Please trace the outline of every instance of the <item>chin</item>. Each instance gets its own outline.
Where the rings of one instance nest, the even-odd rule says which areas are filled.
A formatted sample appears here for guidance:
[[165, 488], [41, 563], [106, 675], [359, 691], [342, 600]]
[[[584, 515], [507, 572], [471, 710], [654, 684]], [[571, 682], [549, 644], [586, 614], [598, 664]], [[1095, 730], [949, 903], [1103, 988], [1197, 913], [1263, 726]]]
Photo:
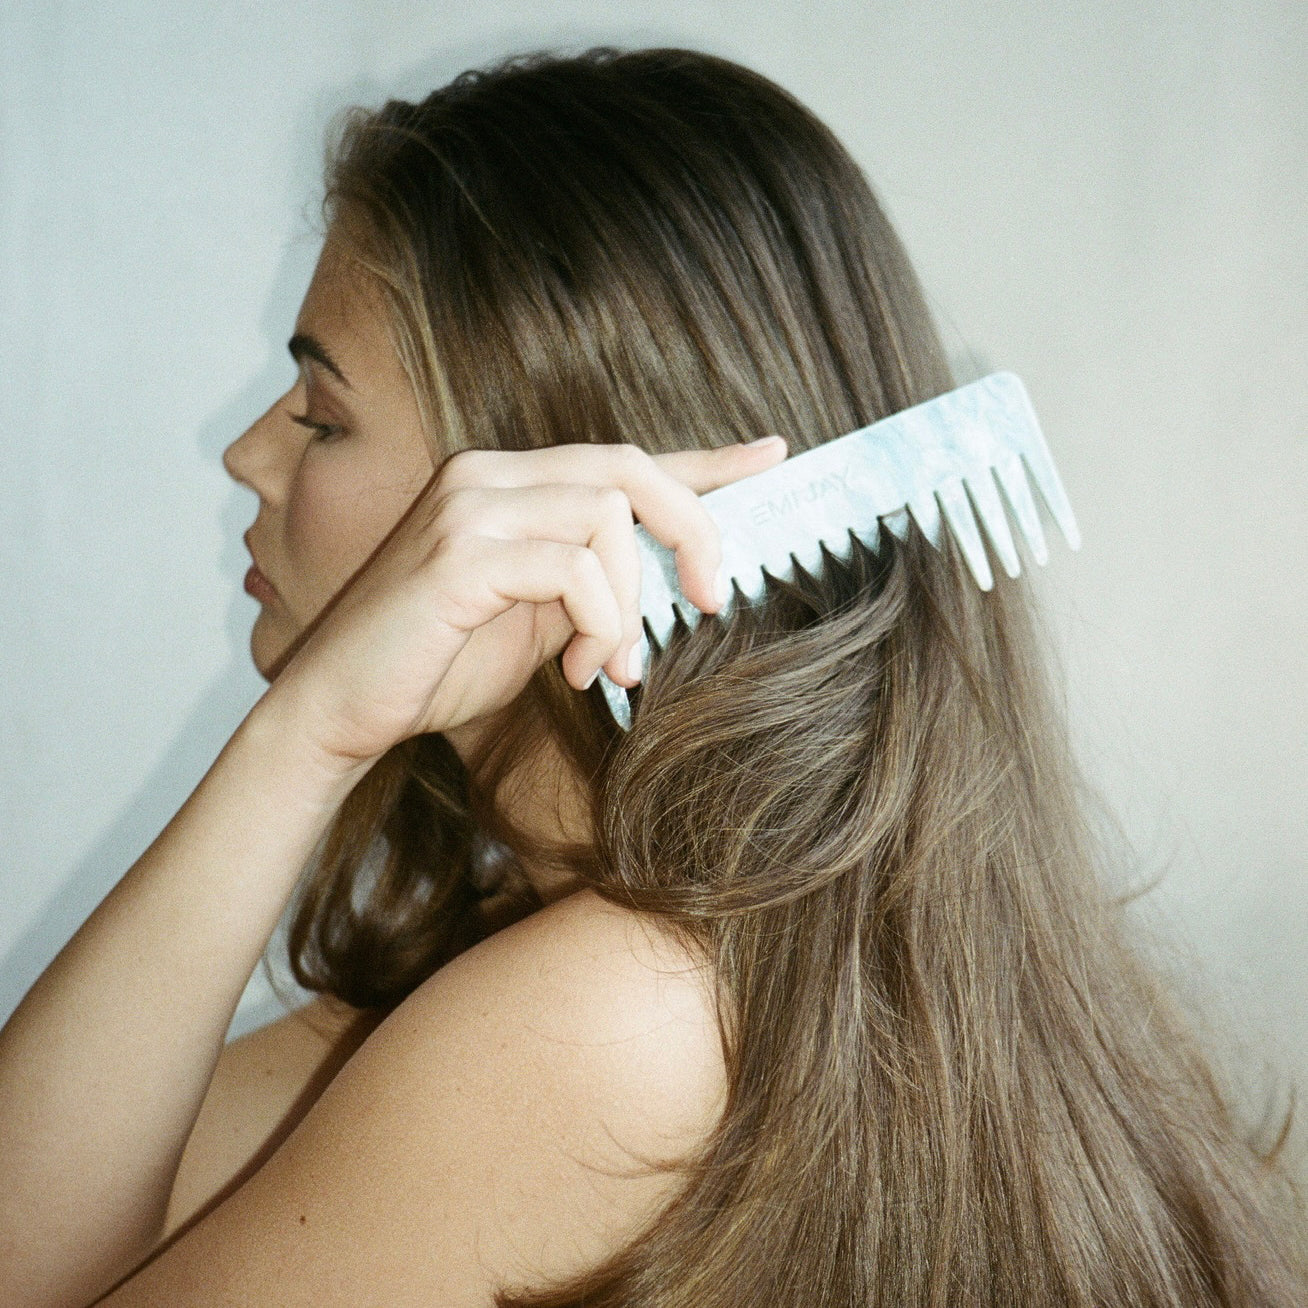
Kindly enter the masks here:
[[275, 678], [275, 663], [262, 653], [256, 642], [252, 639], [250, 643], [251, 660], [255, 669], [265, 681], [270, 682]]
[[252, 662], [261, 676], [268, 682], [274, 680], [294, 650], [295, 640], [274, 629], [275, 625], [269, 621], [266, 612], [261, 612], [255, 622], [251, 633], [249, 645]]

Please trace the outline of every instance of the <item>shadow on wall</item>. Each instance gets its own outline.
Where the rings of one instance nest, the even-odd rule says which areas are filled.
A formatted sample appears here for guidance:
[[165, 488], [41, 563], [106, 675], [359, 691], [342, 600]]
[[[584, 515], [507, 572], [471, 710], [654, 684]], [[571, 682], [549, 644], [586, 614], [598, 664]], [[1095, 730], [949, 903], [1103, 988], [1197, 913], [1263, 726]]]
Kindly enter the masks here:
[[[0, 961], [0, 1014], [6, 1018], [65, 942], [161, 830], [201, 778], [264, 686], [249, 660], [248, 641], [254, 611], [240, 584], [248, 563], [241, 537], [256, 513], [253, 495], [233, 485], [222, 511], [222, 573], [232, 581], [224, 628], [230, 656], [224, 672], [204, 689], [141, 788], [49, 898], [41, 912]], [[222, 451], [284, 391], [291, 377], [284, 345], [317, 254], [317, 241], [300, 224], [301, 232], [289, 236], [261, 318], [262, 333], [270, 342], [267, 365], [202, 426], [196, 443], [205, 464], [220, 464]]]
[[[42, 910], [0, 959], [0, 1022], [5, 1019], [62, 946], [175, 813], [263, 688], [248, 658], [248, 637], [255, 610], [240, 586], [249, 561], [240, 538], [256, 514], [252, 494], [234, 486], [222, 509], [221, 571], [230, 581], [230, 600], [224, 625], [230, 655], [225, 670], [203, 690], [142, 786], [45, 901]], [[606, 43], [630, 45], [695, 43], [685, 33], [558, 28], [509, 30], [420, 60], [385, 85], [364, 77], [310, 91], [288, 129], [294, 157], [310, 162], [287, 175], [285, 193], [287, 232], [279, 265], [260, 314], [260, 329], [268, 345], [267, 361], [198, 432], [197, 449], [204, 463], [218, 466], [223, 450], [285, 390], [294, 375], [285, 348], [320, 246], [319, 169], [325, 135], [336, 113], [353, 104], [374, 106], [391, 96], [420, 97], [465, 69], [480, 66], [510, 53], [542, 48], [579, 49]], [[235, 1025], [248, 1027], [277, 1014], [282, 1008], [257, 973]]]

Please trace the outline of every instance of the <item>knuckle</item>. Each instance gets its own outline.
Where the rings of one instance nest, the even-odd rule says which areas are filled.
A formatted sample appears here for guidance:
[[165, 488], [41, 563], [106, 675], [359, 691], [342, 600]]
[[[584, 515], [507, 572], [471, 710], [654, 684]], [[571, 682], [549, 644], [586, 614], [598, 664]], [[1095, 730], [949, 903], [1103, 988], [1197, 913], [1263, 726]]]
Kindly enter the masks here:
[[699, 496], [691, 486], [676, 478], [670, 477], [669, 495], [690, 528], [695, 531], [709, 530], [713, 521], [708, 511], [703, 505]]
[[474, 524], [485, 516], [487, 493], [479, 487], [457, 486], [443, 496], [435, 512], [435, 525], [439, 534], [446, 536], [468, 531]]
[[468, 542], [467, 539], [456, 534], [447, 534], [440, 537], [433, 546], [429, 555], [430, 566], [439, 569], [452, 568], [458, 570], [463, 569]]
[[604, 486], [596, 489], [595, 496], [599, 512], [606, 517], [613, 517], [621, 519], [631, 519], [631, 506], [629, 497], [625, 491], [615, 486]]
[[623, 443], [614, 446], [614, 458], [619, 472], [625, 476], [644, 476], [651, 462], [651, 456], [638, 446], [630, 443]]
[[486, 465], [491, 452], [477, 449], [463, 449], [455, 452], [446, 458], [440, 469], [439, 480], [442, 487], [452, 490], [478, 484], [484, 477]]
[[588, 548], [581, 546], [568, 548], [566, 565], [570, 581], [576, 585], [588, 586], [602, 580], [604, 576], [603, 568], [597, 556]]

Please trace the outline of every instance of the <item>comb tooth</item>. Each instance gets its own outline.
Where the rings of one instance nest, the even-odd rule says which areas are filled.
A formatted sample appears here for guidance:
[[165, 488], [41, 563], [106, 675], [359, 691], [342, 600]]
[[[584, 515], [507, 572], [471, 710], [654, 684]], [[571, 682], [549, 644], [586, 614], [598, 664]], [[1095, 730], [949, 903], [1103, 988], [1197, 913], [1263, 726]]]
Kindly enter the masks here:
[[[770, 544], [761, 567], [775, 579], [789, 580], [792, 576], [792, 560], [790, 543], [780, 539]], [[765, 593], [760, 587], [759, 596]]]
[[765, 593], [765, 582], [762, 567], [753, 567], [735, 574], [735, 580], [747, 602], [753, 603], [761, 599]]
[[941, 521], [939, 505], [934, 494], [913, 496], [908, 502], [908, 509], [930, 543], [938, 548], [940, 543]]
[[882, 516], [882, 524], [901, 541], [907, 538], [909, 526], [909, 516], [906, 510], [899, 509]]
[[675, 610], [672, 604], [661, 604], [652, 612], [646, 609], [646, 619], [649, 625], [651, 634], [661, 649], [666, 647], [667, 643], [675, 624]]
[[[856, 534], [859, 540], [874, 553], [880, 554], [885, 547], [884, 532], [887, 530], [881, 522], [877, 520], [869, 532], [851, 533], [851, 537]], [[851, 538], [850, 553], [852, 557], [853, 544]]]
[[797, 583], [800, 577], [805, 574], [811, 578], [820, 574], [823, 561], [819, 552], [816, 562], [810, 562], [805, 555], [795, 551], [791, 556], [789, 564], [783, 577], [779, 575], [779, 579], [792, 583]]
[[845, 528], [833, 539], [822, 539], [830, 554], [843, 563], [848, 564], [852, 558], [856, 533], [853, 528]]
[[993, 588], [993, 577], [985, 552], [984, 545], [961, 479], [954, 478], [939, 486], [936, 493], [940, 506], [956, 540], [961, 548], [970, 571], [980, 589], [988, 591]]
[[999, 556], [1009, 577], [1020, 576], [1020, 562], [991, 469], [987, 467], [963, 480], [973, 500], [976, 512], [995, 551]]
[[1073, 512], [1058, 474], [1046, 447], [1041, 443], [1024, 448], [1022, 456], [1031, 480], [1039, 491], [1054, 520], [1061, 530], [1070, 547], [1079, 550], [1081, 542], [1079, 530]]
[[823, 565], [822, 548], [822, 542], [820, 538], [816, 538], [791, 552], [790, 559], [805, 571], [811, 574], [819, 573]]
[[610, 711], [618, 725], [624, 730], [629, 730], [631, 722], [629, 701], [624, 690], [616, 685], [602, 670], [598, 680]]
[[[855, 502], [848, 522], [840, 527], [835, 541], [827, 540], [828, 548], [845, 562], [849, 562], [853, 555], [855, 538], [874, 552], [879, 552], [882, 547], [882, 522], [873, 496], [865, 502]], [[906, 512], [898, 511], [903, 523], [901, 537], [907, 533], [908, 520]]]
[[1048, 551], [1036, 508], [1026, 477], [1021, 460], [1015, 457], [995, 461], [994, 469], [996, 477], [1004, 492], [1015, 519], [1037, 562], [1042, 565], [1048, 561]]

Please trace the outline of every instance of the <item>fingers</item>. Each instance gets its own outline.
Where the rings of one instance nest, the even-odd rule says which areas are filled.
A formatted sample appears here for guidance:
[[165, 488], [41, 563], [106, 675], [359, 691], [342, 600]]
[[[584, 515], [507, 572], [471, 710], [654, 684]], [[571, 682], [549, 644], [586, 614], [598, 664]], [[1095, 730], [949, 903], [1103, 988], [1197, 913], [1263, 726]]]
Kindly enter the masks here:
[[[651, 457], [651, 462], [678, 490], [674, 500], [633, 498], [633, 509], [644, 528], [661, 543], [676, 551], [679, 580], [683, 591], [703, 612], [717, 612], [726, 598], [717, 593], [717, 578], [722, 556], [718, 527], [699, 500], [699, 496], [779, 464], [787, 455], [785, 439], [775, 435], [756, 442], [709, 449], [686, 450]], [[677, 512], [664, 513], [665, 505]]]
[[[510, 488], [540, 487], [545, 483], [616, 487], [624, 493], [634, 515], [654, 538], [675, 551], [681, 589], [703, 612], [716, 612], [721, 605], [714, 586], [722, 553], [716, 525], [698, 500], [699, 495], [771, 467], [785, 459], [786, 445], [782, 437], [770, 437], [754, 443], [650, 456], [634, 445], [569, 445], [524, 452], [464, 451], [444, 463], [439, 479], [448, 492], [471, 486]], [[627, 632], [629, 642], [639, 635], [638, 625]], [[634, 606], [635, 598], [628, 594], [627, 603]], [[624, 669], [620, 678], [630, 684]]]
[[788, 451], [785, 439], [777, 434], [745, 444], [739, 444], [707, 450], [701, 449], [681, 451], [652, 456], [657, 465], [683, 482], [698, 496], [747, 476], [753, 475], [782, 461]]
[[501, 601], [525, 601], [539, 605], [560, 601], [576, 634], [563, 654], [563, 671], [570, 684], [579, 690], [587, 688], [603, 664], [623, 642], [625, 620], [599, 556], [587, 547], [539, 539], [486, 539], [478, 550], [476, 571], [478, 584], [487, 587]]
[[[640, 661], [636, 653], [644, 636], [640, 606], [641, 567], [633, 526], [632, 505], [622, 489], [610, 487], [600, 490], [599, 521], [588, 545], [600, 558], [622, 616], [622, 632], [617, 650], [600, 648], [596, 653], [595, 667], [605, 664], [611, 680], [618, 684], [635, 685], [641, 679]], [[588, 672], [581, 688], [587, 687], [596, 673]]]
[[[434, 526], [442, 542], [462, 545], [455, 567], [481, 571], [493, 548], [497, 568], [508, 558], [510, 571], [494, 573], [495, 593], [507, 598], [514, 587], [512, 562], [531, 563], [523, 582], [531, 592], [514, 594], [512, 598], [539, 603], [561, 600], [577, 634], [565, 653], [565, 671], [576, 688], [584, 690], [602, 665], [616, 683], [634, 686], [640, 678], [629, 671], [630, 655], [643, 636], [639, 603], [640, 567], [630, 503], [625, 493], [616, 487], [547, 484], [496, 489], [470, 487], [450, 492], [442, 502]], [[558, 546], [537, 554], [497, 549], [501, 542]], [[551, 591], [549, 566], [560, 569]]]

